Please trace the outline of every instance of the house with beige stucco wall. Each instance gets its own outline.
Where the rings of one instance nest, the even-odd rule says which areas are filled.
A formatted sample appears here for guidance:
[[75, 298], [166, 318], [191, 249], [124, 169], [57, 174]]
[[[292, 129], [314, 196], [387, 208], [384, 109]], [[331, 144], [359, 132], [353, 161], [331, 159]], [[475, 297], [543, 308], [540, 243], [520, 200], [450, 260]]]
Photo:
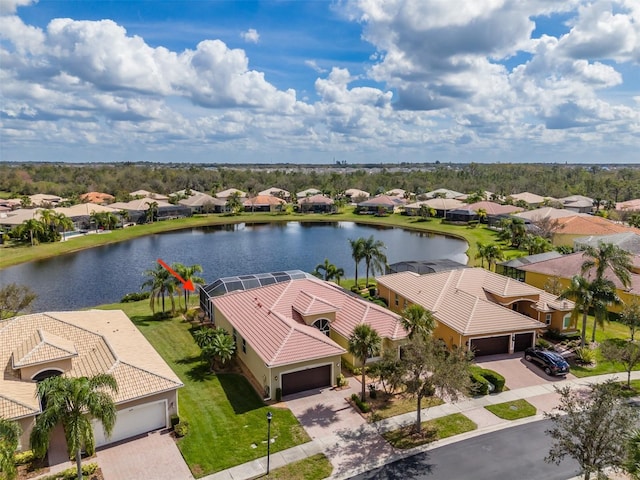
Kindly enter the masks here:
[[149, 431], [166, 428], [170, 425], [170, 416], [178, 413], [178, 400], [177, 389], [183, 386], [182, 382], [122, 311], [89, 310], [78, 312], [52, 312], [24, 315], [0, 321], [0, 360], [5, 367], [0, 380], [0, 417], [16, 421], [21, 426], [23, 433], [20, 439], [20, 450], [29, 448], [29, 437], [37, 416], [41, 413], [41, 403], [36, 394], [37, 382], [57, 374], [74, 377], [91, 376], [101, 373], [113, 374], [119, 388], [114, 397], [117, 409], [117, 419], [111, 437], [107, 438], [98, 422], [93, 424], [96, 447], [123, 440]]
[[408, 271], [377, 277], [378, 294], [387, 301], [392, 311], [401, 312], [409, 305], [417, 304], [432, 312], [437, 322], [434, 336], [443, 340], [449, 348], [463, 348], [474, 352], [476, 356], [504, 353], [513, 353], [534, 345], [538, 333], [548, 328], [556, 328], [562, 331], [571, 331], [576, 328], [571, 319], [571, 312], [574, 306], [573, 302], [557, 300], [556, 296], [534, 287], [481, 268], [463, 269], [419, 275]]
[[[201, 294], [201, 304], [211, 321], [218, 327], [222, 327], [232, 335], [236, 344], [236, 356], [255, 388], [267, 399], [277, 396], [277, 389], [285, 396], [302, 391], [329, 387], [335, 384], [343, 363], [357, 366], [359, 361], [347, 352], [348, 339], [358, 324], [367, 324], [374, 328], [383, 340], [380, 355], [387, 349], [397, 351], [408, 335], [401, 324], [401, 316], [350, 293], [338, 286], [303, 273], [278, 272], [281, 281], [265, 280], [269, 274], [261, 274], [262, 284], [249, 283], [257, 280], [243, 276], [226, 282], [238, 289], [232, 290], [219, 280], [213, 283], [208, 296], [206, 285]], [[250, 287], [246, 289], [239, 287], [241, 277]]]

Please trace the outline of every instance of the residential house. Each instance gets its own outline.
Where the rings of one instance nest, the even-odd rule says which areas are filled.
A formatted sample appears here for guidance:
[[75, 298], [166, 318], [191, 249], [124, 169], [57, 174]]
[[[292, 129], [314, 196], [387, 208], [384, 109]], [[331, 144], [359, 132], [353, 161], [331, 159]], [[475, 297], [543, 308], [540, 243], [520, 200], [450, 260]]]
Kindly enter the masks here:
[[198, 192], [191, 195], [178, 201], [178, 204], [189, 208], [192, 214], [213, 213], [222, 213], [226, 211], [226, 202], [225, 202], [218, 198], [213, 197], [207, 194]]
[[107, 438], [99, 422], [92, 422], [97, 447], [117, 442], [154, 430], [170, 427], [170, 416], [178, 413], [177, 389], [183, 386], [182, 382], [122, 311], [89, 310], [78, 312], [52, 312], [24, 315], [0, 321], [0, 359], [5, 370], [0, 380], [0, 417], [16, 421], [21, 426], [20, 451], [29, 448], [29, 437], [37, 417], [41, 412], [41, 401], [36, 394], [37, 383], [49, 377], [63, 374], [70, 377], [91, 376], [102, 373], [113, 374], [119, 388], [114, 397], [117, 409], [117, 419], [111, 436]]
[[444, 218], [448, 211], [466, 207], [465, 203], [457, 199], [437, 198], [433, 198], [428, 200], [420, 201], [406, 205], [404, 209], [407, 215], [415, 216], [420, 215], [420, 210], [423, 205], [436, 211], [436, 217]]
[[146, 217], [150, 207], [154, 202], [157, 206], [157, 216], [156, 220], [163, 220], [175, 218], [187, 217], [191, 215], [191, 208], [181, 205], [174, 205], [162, 200], [157, 200], [151, 197], [144, 197], [125, 202], [117, 202], [109, 205], [116, 210], [127, 210], [129, 213], [129, 218], [132, 222], [143, 223], [148, 219]]
[[77, 204], [70, 207], [59, 207], [52, 209], [57, 213], [63, 214], [72, 220], [75, 229], [84, 229], [91, 228], [91, 215], [95, 213], [111, 213], [115, 215], [119, 214], [120, 211], [110, 206], [106, 206], [92, 203], [83, 203], [81, 204]]
[[[348, 340], [357, 324], [367, 324], [374, 328], [382, 338], [382, 353], [386, 350], [398, 351], [407, 334], [401, 325], [401, 316], [348, 292], [336, 285], [300, 272], [278, 272], [271, 274], [251, 275], [219, 280], [202, 289], [201, 302], [215, 325], [228, 331], [234, 338], [237, 348], [237, 357], [252, 383], [264, 397], [271, 398], [279, 388], [284, 396], [306, 390], [327, 388], [334, 385], [341, 370], [342, 362], [358, 366], [358, 360], [348, 353]], [[223, 294], [216, 297], [216, 291]]]
[[387, 196], [388, 196], [404, 198], [408, 198], [410, 195], [410, 193], [403, 189], [397, 188], [388, 191], [383, 194]]
[[233, 188], [228, 189], [224, 190], [215, 194], [215, 197], [225, 202], [233, 195], [237, 195], [242, 203], [247, 197], [246, 192]]
[[451, 222], [455, 222], [468, 223], [473, 221], [478, 222], [480, 218], [476, 211], [470, 208], [469, 206], [464, 206], [466, 207], [462, 207], [447, 211], [445, 219]]
[[425, 274], [464, 268], [469, 268], [467, 265], [459, 263], [449, 259], [440, 259], [436, 260], [412, 261], [404, 261], [398, 262], [385, 266], [385, 275], [401, 272], [408, 271], [416, 273], [420, 275]]
[[356, 212], [362, 214], [380, 214], [378, 213], [390, 214], [400, 210], [405, 204], [403, 197], [383, 195], [377, 195], [357, 204]]
[[575, 250], [584, 250], [587, 246], [596, 247], [601, 243], [613, 244], [627, 252], [634, 255], [640, 255], [640, 234], [632, 232], [628, 232], [626, 233], [608, 235], [593, 235], [576, 238], [573, 244]]
[[319, 190], [314, 188], [309, 188], [302, 191], [296, 193], [296, 198], [299, 199], [315, 195], [321, 194], [323, 193]]
[[565, 209], [573, 211], [577, 213], [591, 213], [593, 209], [594, 201], [592, 198], [580, 195], [572, 195], [558, 199]]
[[537, 208], [541, 206], [545, 201], [545, 199], [552, 199], [549, 197], [543, 197], [539, 195], [533, 193], [527, 192], [521, 192], [523, 193], [512, 194], [507, 197], [507, 199], [510, 199], [514, 204], [521, 201], [527, 204], [529, 208]]
[[519, 268], [525, 265], [530, 265], [541, 261], [545, 261], [551, 259], [559, 258], [563, 256], [560, 252], [553, 251], [543, 253], [518, 257], [505, 262], [497, 263], [495, 269], [496, 273], [515, 279], [522, 282], [525, 282], [525, 272]]
[[449, 348], [463, 348], [474, 352], [476, 356], [517, 352], [534, 345], [538, 333], [547, 328], [555, 328], [561, 331], [571, 331], [576, 328], [571, 319], [572, 302], [557, 300], [556, 296], [526, 284], [481, 268], [467, 268], [423, 275], [408, 271], [376, 277], [379, 296], [385, 299], [392, 311], [401, 312], [409, 305], [417, 304], [432, 312], [437, 322], [434, 336], [443, 340]]
[[461, 192], [454, 191], [449, 189], [439, 188], [428, 192], [423, 195], [429, 198], [438, 198], [455, 199], [464, 200], [465, 194]]
[[616, 210], [623, 212], [631, 212], [640, 211], [640, 199], [634, 199], [630, 200], [616, 203]]
[[262, 191], [257, 194], [260, 195], [269, 195], [277, 197], [282, 199], [286, 201], [286, 202], [290, 202], [291, 198], [291, 194], [289, 191], [276, 187], [272, 187]]
[[481, 221], [493, 225], [497, 225], [501, 218], [505, 218], [512, 214], [521, 212], [525, 209], [512, 205], [503, 205], [490, 201], [480, 201], [468, 205], [468, 208], [478, 213], [481, 210], [485, 212], [486, 216], [484, 219], [480, 218]]
[[48, 194], [35, 194], [29, 196], [30, 201], [32, 206], [36, 207], [49, 208], [53, 208], [57, 206], [62, 202], [67, 200], [59, 196]]
[[142, 189], [136, 191], [128, 193], [130, 194], [128, 195], [134, 199], [149, 198], [154, 200], [169, 201], [169, 196], [161, 194], [152, 192]]
[[243, 204], [245, 211], [258, 212], [274, 212], [281, 211], [286, 205], [286, 201], [280, 198], [269, 195], [259, 195], [254, 197], [250, 197], [244, 200]]
[[370, 193], [359, 189], [351, 188], [346, 190], [344, 195], [350, 203], [354, 203], [357, 199], [358, 200], [362, 201], [370, 197]]
[[[586, 259], [581, 251], [568, 255], [519, 267], [525, 274], [525, 282], [542, 289], [550, 280], [556, 280], [562, 291], [569, 287], [572, 277], [581, 273], [581, 266]], [[625, 289], [621, 283], [608, 268], [605, 272], [605, 277], [612, 281], [616, 286], [618, 295], [624, 303], [629, 303], [634, 300], [640, 300], [640, 256], [636, 255], [632, 257], [633, 268], [630, 274], [631, 280], [631, 286]], [[609, 311], [618, 313], [622, 307], [613, 305], [609, 307]], [[589, 271], [584, 274], [588, 278], [593, 278], [593, 271]]]
[[335, 203], [333, 199], [327, 196], [320, 194], [302, 198], [298, 200], [298, 208], [300, 212], [307, 213], [331, 213], [336, 211]]
[[640, 229], [626, 226], [609, 220], [602, 217], [589, 215], [575, 215], [577, 216], [558, 218], [558, 227], [553, 234], [552, 241], [553, 245], [573, 245], [575, 239], [589, 235], [608, 235], [626, 233], [640, 234]]
[[85, 203], [90, 203], [102, 205], [111, 203], [116, 200], [114, 196], [106, 193], [91, 191], [93, 192], [88, 192], [80, 195], [80, 200]]

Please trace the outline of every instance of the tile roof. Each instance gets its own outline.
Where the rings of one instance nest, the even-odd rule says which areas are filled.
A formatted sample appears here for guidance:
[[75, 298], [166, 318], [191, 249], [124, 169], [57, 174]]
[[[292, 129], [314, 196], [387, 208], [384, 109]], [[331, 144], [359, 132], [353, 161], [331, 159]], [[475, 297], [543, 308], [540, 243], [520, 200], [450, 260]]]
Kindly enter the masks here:
[[223, 206], [227, 204], [224, 201], [218, 198], [213, 197], [207, 194], [198, 193], [193, 195], [192, 195], [185, 199], [179, 200], [178, 203], [185, 206], [194, 207], [209, 205]]
[[215, 194], [216, 197], [219, 198], [225, 199], [233, 194], [238, 193], [240, 198], [246, 198], [246, 193], [242, 191], [235, 188], [230, 188], [225, 190], [224, 190]]
[[574, 246], [577, 248], [583, 248], [586, 246], [590, 246], [597, 247], [600, 242], [614, 244], [626, 251], [632, 254], [640, 255], [640, 234], [631, 232], [622, 233], [609, 235], [593, 235], [586, 237], [582, 237], [574, 239]]
[[589, 215], [576, 215], [570, 217], [558, 218], [559, 226], [557, 233], [575, 235], [575, 234], [588, 235], [603, 235], [619, 233], [636, 233], [640, 234], [640, 229], [630, 227], [617, 223], [613, 222], [602, 217]]
[[40, 406], [35, 394], [37, 384], [21, 377], [10, 361], [12, 357], [23, 363], [15, 367], [35, 364], [58, 359], [66, 352], [66, 358], [71, 358], [71, 369], [64, 374], [76, 377], [93, 375], [99, 373], [112, 373], [117, 379], [119, 390], [115, 397], [116, 403], [123, 403], [140, 397], [182, 387], [181, 381], [122, 311], [89, 310], [80, 312], [49, 312], [19, 316], [0, 322], [0, 361], [6, 366], [0, 382], [0, 414], [11, 413], [6, 419], [40, 412]]
[[257, 206], [266, 205], [281, 205], [286, 204], [286, 201], [280, 198], [274, 196], [268, 195], [259, 195], [246, 199], [243, 203], [245, 207]]
[[467, 205], [469, 208], [476, 211], [476, 212], [481, 209], [484, 209], [488, 215], [499, 215], [515, 213], [523, 211], [523, 208], [512, 205], [502, 205], [494, 202], [488, 201], [482, 201]]
[[14, 369], [73, 357], [79, 355], [73, 343], [63, 338], [40, 329], [38, 329], [12, 352], [12, 365]]
[[173, 208], [174, 206], [168, 202], [159, 199], [155, 199], [150, 197], [143, 197], [145, 198], [135, 199], [128, 202], [118, 202], [110, 204], [110, 208], [118, 210], [122, 209], [134, 211], [144, 211], [148, 210], [151, 203], [156, 202], [158, 207], [159, 208], [168, 207]]
[[[519, 331], [544, 328], [545, 324], [495, 303], [495, 295], [513, 298], [535, 298], [538, 306], [542, 291], [534, 287], [504, 276], [479, 268], [464, 269], [423, 275], [418, 275], [412, 272], [402, 272], [376, 278], [378, 283], [403, 296], [412, 303], [421, 305], [433, 313], [437, 321], [441, 322], [463, 335], [479, 335], [497, 333], [507, 331]], [[573, 308], [572, 302], [568, 302], [567, 308], [558, 308], [569, 311]], [[545, 296], [543, 300], [552, 300]]]
[[298, 203], [303, 205], [306, 204], [313, 204], [332, 205], [335, 203], [333, 199], [322, 194], [317, 194], [311, 196], [302, 198], [298, 200]]
[[296, 193], [296, 198], [301, 198], [310, 195], [315, 195], [323, 193], [319, 190], [315, 188], [309, 188], [302, 191]]
[[540, 204], [544, 202], [545, 198], [551, 198], [549, 197], [543, 197], [539, 195], [529, 192], [520, 192], [522, 193], [512, 194], [507, 196], [514, 201], [522, 200], [529, 204]]
[[394, 207], [403, 205], [406, 203], [404, 199], [396, 196], [384, 195], [378, 195], [362, 202], [358, 203], [358, 206], [362, 207], [363, 206], [367, 207], [372, 206], [381, 206]]
[[640, 210], [640, 199], [633, 199], [626, 201], [622, 202], [618, 202], [616, 205], [616, 210]]
[[290, 192], [287, 191], [283, 189], [276, 187], [272, 187], [270, 188], [257, 193], [259, 194], [257, 195], [274, 195], [272, 196], [282, 195], [285, 197], [290, 197]]
[[451, 210], [467, 206], [464, 202], [456, 199], [442, 198], [433, 198], [428, 200], [416, 202], [406, 206], [405, 208], [414, 208], [419, 209], [421, 205], [426, 205], [437, 210]]
[[354, 188], [350, 188], [345, 191], [345, 195], [348, 196], [353, 197], [364, 196], [369, 197], [371, 193], [358, 189]]
[[[550, 276], [555, 276], [568, 279], [576, 275], [580, 274], [582, 264], [585, 260], [583, 252], [578, 252], [571, 254], [562, 256], [562, 257], [519, 267], [520, 270], [538, 273]], [[640, 274], [630, 272], [631, 282], [631, 286], [627, 291], [632, 294], [636, 295], [640, 295]], [[612, 281], [619, 290], [625, 288], [608, 267], [605, 271], [605, 277]], [[640, 255], [632, 255], [632, 263], [636, 265], [640, 264]], [[586, 273], [587, 277], [591, 274], [592, 270]]]
[[63, 214], [68, 217], [71, 218], [83, 216], [89, 216], [93, 213], [111, 213], [118, 214], [118, 209], [108, 206], [91, 203], [83, 203], [67, 207], [57, 207], [53, 209], [55, 212]]
[[432, 191], [426, 193], [425, 196], [429, 198], [433, 198], [440, 194], [444, 194], [446, 199], [453, 199], [465, 196], [462, 192], [455, 191], [448, 189], [443, 188], [439, 188]]
[[558, 209], [551, 207], [542, 207], [537, 209], [526, 211], [520, 213], [514, 214], [517, 216], [526, 219], [534, 221], [540, 220], [548, 218], [553, 219], [557, 219], [565, 217], [583, 216], [587, 214], [577, 214], [576, 212], [563, 209]]
[[116, 198], [114, 196], [107, 193], [93, 191], [89, 192], [80, 195], [80, 198], [83, 202], [96, 203], [98, 204], [112, 201]]
[[244, 291], [233, 292], [212, 299], [213, 304], [249, 343], [268, 366], [274, 366], [342, 354], [345, 350], [314, 327], [306, 325], [300, 317], [300, 313], [307, 315], [335, 312], [335, 319], [331, 324], [331, 329], [348, 339], [356, 325], [363, 323], [371, 325], [384, 338], [397, 339], [406, 338], [406, 331], [401, 327], [400, 316], [386, 309], [352, 295], [334, 284], [317, 279], [298, 279]]

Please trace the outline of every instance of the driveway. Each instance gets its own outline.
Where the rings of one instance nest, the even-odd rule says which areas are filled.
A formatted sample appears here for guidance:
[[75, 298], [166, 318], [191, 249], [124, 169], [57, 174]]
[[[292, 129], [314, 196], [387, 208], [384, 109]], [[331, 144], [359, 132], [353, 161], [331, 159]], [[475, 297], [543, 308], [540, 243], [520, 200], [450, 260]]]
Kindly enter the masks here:
[[151, 433], [138, 438], [100, 449], [97, 453], [97, 462], [102, 470], [105, 479], [114, 480], [148, 479], [161, 480], [190, 480], [194, 478], [169, 432], [165, 431]]
[[[545, 374], [543, 370], [534, 364], [526, 361], [522, 352], [514, 354], [504, 354], [479, 357], [475, 359], [475, 363], [480, 367], [493, 370], [505, 377], [507, 387], [511, 390], [521, 388], [558, 382], [562, 381], [566, 377], [559, 376], [549, 376]], [[573, 379], [577, 378], [573, 374], [569, 373], [565, 379]]]

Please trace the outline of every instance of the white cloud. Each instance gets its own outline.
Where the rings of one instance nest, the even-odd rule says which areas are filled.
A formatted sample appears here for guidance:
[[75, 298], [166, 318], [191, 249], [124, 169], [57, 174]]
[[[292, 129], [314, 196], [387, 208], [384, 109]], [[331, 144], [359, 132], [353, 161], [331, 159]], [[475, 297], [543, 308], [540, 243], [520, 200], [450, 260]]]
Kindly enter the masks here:
[[317, 73], [325, 73], [328, 71], [317, 64], [316, 60], [305, 60], [305, 65], [306, 65], [312, 69]]
[[241, 37], [245, 42], [257, 44], [259, 42], [260, 36], [256, 29], [251, 28], [246, 31], [241, 33]]
[[37, 3], [38, 0], [0, 0], [0, 15], [10, 15], [16, 12], [18, 7], [27, 6]]

